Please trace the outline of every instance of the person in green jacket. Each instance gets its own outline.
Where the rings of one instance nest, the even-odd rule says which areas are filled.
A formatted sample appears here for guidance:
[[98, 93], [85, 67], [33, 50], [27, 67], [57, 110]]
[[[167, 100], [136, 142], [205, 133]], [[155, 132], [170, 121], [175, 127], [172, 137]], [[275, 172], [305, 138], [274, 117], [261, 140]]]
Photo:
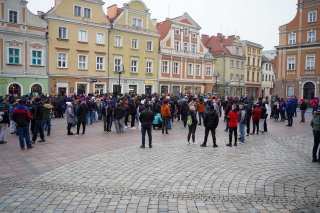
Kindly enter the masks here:
[[313, 158], [312, 162], [319, 162], [320, 164], [320, 150], [319, 148], [318, 159], [317, 156], [317, 152], [319, 147], [320, 141], [320, 109], [316, 110], [318, 111], [315, 111], [310, 125], [312, 126], [313, 130], [314, 139], [313, 154]]

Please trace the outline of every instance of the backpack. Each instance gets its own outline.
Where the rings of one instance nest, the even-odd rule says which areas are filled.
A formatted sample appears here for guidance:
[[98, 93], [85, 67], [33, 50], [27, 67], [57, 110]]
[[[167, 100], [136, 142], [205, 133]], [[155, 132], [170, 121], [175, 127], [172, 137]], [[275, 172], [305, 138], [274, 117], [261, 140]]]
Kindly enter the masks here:
[[187, 119], [187, 125], [190, 126], [193, 124], [192, 117], [190, 114]]

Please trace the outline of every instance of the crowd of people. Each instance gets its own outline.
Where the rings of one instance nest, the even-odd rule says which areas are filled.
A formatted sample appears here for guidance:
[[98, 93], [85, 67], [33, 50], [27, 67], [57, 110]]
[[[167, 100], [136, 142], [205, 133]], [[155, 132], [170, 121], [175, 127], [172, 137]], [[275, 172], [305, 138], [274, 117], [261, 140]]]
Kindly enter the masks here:
[[[225, 102], [217, 96], [196, 96], [179, 94], [175, 95], [166, 95], [162, 94], [144, 95], [129, 94], [117, 95], [112, 94], [96, 95], [91, 94], [87, 95], [51, 96], [41, 95], [37, 97], [25, 96], [20, 97], [9, 95], [0, 101], [0, 144], [7, 143], [4, 139], [8, 125], [11, 133], [19, 135], [20, 146], [23, 151], [26, 143], [27, 149], [31, 149], [40, 135], [39, 143], [45, 142], [45, 131], [49, 137], [51, 133], [51, 119], [67, 117], [67, 134], [71, 136], [86, 135], [86, 125], [91, 124], [100, 120], [103, 122], [103, 130], [108, 134], [112, 132], [112, 123], [117, 134], [125, 133], [127, 128], [138, 129], [142, 132], [142, 143], [141, 148], [145, 148], [145, 138], [147, 133], [149, 141], [149, 148], [152, 148], [152, 130], [160, 129], [163, 135], [168, 135], [174, 121], [183, 121], [183, 128], [188, 128], [187, 143], [195, 143], [197, 125], [204, 125], [205, 129], [204, 140], [200, 147], [206, 147], [209, 133], [211, 132], [214, 147], [218, 147], [216, 140], [215, 133], [219, 123], [219, 117], [224, 116], [223, 120], [226, 124], [225, 132], [229, 132], [229, 141], [226, 145], [230, 147], [238, 145], [237, 140], [241, 144], [245, 144], [246, 136], [268, 132], [266, 119], [270, 116], [275, 122], [288, 120], [288, 127], [293, 126], [293, 117], [297, 117], [296, 109], [300, 106], [301, 114], [300, 123], [305, 123], [305, 113], [308, 107], [307, 102], [301, 98], [300, 102], [295, 96], [286, 100], [277, 96], [255, 99], [251, 97], [227, 97]], [[319, 102], [316, 97], [311, 103], [314, 116], [311, 125], [313, 126], [315, 142], [313, 154], [313, 161], [320, 159], [316, 155], [319, 146], [320, 136], [320, 113], [318, 109]], [[76, 133], [71, 132], [71, 128], [76, 126]]]

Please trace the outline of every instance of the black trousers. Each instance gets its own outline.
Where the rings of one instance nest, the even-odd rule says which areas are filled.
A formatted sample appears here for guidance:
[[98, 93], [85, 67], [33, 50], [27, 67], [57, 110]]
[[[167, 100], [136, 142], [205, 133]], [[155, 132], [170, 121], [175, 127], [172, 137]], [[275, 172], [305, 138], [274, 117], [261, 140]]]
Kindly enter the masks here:
[[229, 142], [231, 145], [232, 141], [232, 133], [234, 135], [235, 139], [235, 145], [237, 142], [237, 127], [229, 127]]
[[257, 133], [259, 133], [259, 123], [260, 119], [256, 120], [253, 120], [253, 132], [251, 133], [255, 133], [255, 129], [257, 129]]
[[102, 115], [103, 122], [104, 126], [104, 131], [107, 131], [107, 116], [106, 115]]
[[208, 143], [207, 142], [208, 136], [210, 131], [211, 131], [213, 143], [214, 145], [216, 144], [215, 129], [216, 128], [210, 127], [205, 127], [205, 131], [204, 144]]
[[134, 127], [135, 125], [135, 114], [131, 114], [131, 127]]
[[250, 134], [250, 128], [251, 118], [249, 118], [251, 117], [247, 118], [247, 134]]
[[82, 134], [83, 133], [85, 133], [85, 131], [86, 121], [82, 122], [78, 122], [77, 125], [77, 134], [79, 134], [79, 132], [81, 124], [82, 124], [83, 130]]
[[112, 119], [111, 115], [107, 115], [106, 118], [107, 125], [106, 129], [109, 133], [111, 131], [112, 123]]
[[186, 127], [187, 121], [187, 115], [182, 115], [182, 119], [184, 126], [185, 127]]
[[264, 119], [264, 132], [267, 132], [267, 123], [266, 120], [268, 119]]
[[129, 119], [129, 115], [125, 115], [125, 125], [126, 127]]
[[163, 122], [162, 133], [163, 135], [165, 130], [167, 134], [168, 132], [168, 123], [170, 118], [165, 116], [163, 117], [162, 118]]
[[192, 125], [190, 126], [189, 127], [188, 138], [187, 138], [189, 143], [190, 139], [190, 138], [192, 134], [192, 139], [194, 143], [195, 141], [195, 134], [197, 126], [198, 125]]
[[68, 123], [67, 129], [69, 134], [70, 132], [71, 134], [71, 131], [72, 123]]

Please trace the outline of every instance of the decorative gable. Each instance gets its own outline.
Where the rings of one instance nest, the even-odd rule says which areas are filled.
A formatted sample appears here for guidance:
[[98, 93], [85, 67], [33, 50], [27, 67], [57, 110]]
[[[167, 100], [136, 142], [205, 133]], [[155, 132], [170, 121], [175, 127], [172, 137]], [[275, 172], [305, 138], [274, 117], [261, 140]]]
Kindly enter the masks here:
[[190, 25], [193, 25], [189, 20], [185, 18], [186, 19], [184, 19], [180, 21], [179, 22]]

